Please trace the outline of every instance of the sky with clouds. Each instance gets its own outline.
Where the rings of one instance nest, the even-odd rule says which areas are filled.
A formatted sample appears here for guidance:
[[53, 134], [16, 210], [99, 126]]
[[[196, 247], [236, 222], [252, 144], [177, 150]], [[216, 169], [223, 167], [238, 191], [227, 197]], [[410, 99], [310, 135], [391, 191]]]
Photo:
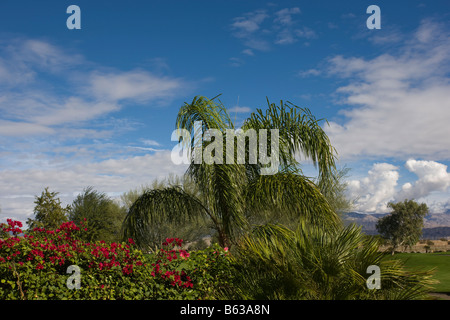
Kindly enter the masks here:
[[[63, 203], [69, 204], [78, 193], [90, 186], [113, 197], [171, 174], [183, 174], [187, 166], [171, 162], [171, 152], [176, 143], [170, 140], [179, 108], [198, 95], [213, 97], [219, 94], [237, 126], [254, 111], [267, 105], [266, 98], [273, 102], [284, 100], [310, 109], [317, 118], [324, 119], [323, 126], [337, 150], [339, 167], [349, 167], [348, 196], [355, 200], [355, 212], [385, 212], [388, 201], [400, 201], [406, 198], [426, 202], [435, 213], [450, 210], [450, 77], [450, 4], [446, 1], [348, 1], [343, 2], [325, 1], [312, 3], [304, 1], [131, 1], [46, 1], [4, 0], [0, 5], [0, 223], [11, 217], [23, 221], [33, 215], [34, 199], [46, 187], [58, 192]], [[77, 4], [81, 10], [81, 29], [69, 30], [66, 25], [68, 5]], [[381, 8], [381, 29], [368, 29], [366, 8], [375, 3]], [[314, 170], [305, 165], [305, 172], [314, 175]]]

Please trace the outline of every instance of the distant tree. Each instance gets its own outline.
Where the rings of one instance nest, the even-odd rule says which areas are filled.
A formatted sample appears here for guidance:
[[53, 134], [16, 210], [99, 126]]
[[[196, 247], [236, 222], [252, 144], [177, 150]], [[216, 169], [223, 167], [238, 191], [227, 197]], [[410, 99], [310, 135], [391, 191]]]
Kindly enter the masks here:
[[57, 198], [58, 192], [50, 192], [48, 186], [42, 193], [40, 197], [36, 196], [35, 198], [34, 219], [29, 218], [26, 222], [31, 229], [38, 227], [45, 228], [50, 230], [58, 228], [62, 223], [68, 221], [67, 214], [70, 206], [62, 207], [61, 203], [59, 198]]
[[126, 214], [126, 210], [104, 193], [99, 192], [90, 187], [84, 189], [83, 193], [79, 194], [74, 200], [69, 211], [69, 219], [73, 221], [78, 225], [85, 221], [87, 225], [86, 240], [89, 241], [103, 240], [109, 242], [117, 241], [120, 240], [120, 231], [123, 220]]
[[354, 200], [347, 198], [346, 192], [348, 184], [345, 179], [348, 175], [350, 169], [346, 167], [337, 170], [330, 175], [330, 179], [319, 181], [317, 183], [319, 189], [325, 197], [333, 210], [338, 214], [342, 214], [351, 210], [353, 205]]
[[418, 241], [422, 233], [423, 223], [423, 219], [428, 213], [428, 208], [426, 204], [419, 204], [413, 200], [406, 199], [402, 202], [396, 203], [389, 203], [388, 206], [393, 209], [392, 213], [382, 218], [377, 222], [376, 227], [377, 230], [383, 238], [388, 239], [392, 245], [392, 254], [394, 254], [396, 248], [402, 245], [407, 246], [412, 246]]

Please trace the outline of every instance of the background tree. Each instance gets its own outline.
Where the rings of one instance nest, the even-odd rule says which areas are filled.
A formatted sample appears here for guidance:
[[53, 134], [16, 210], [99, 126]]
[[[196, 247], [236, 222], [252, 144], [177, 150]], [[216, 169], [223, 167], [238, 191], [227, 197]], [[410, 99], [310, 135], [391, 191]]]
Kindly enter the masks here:
[[50, 192], [47, 186], [39, 198], [37, 195], [34, 202], [36, 204], [34, 210], [34, 219], [28, 218], [26, 222], [31, 229], [38, 227], [45, 228], [50, 230], [58, 228], [62, 223], [68, 221], [67, 213], [71, 206], [62, 207], [61, 203], [59, 198], [57, 198], [58, 192]]
[[99, 192], [93, 189], [93, 187], [86, 187], [84, 191], [75, 198], [69, 211], [69, 219], [73, 221], [78, 225], [86, 220], [88, 230], [84, 233], [86, 241], [92, 241], [103, 240], [109, 242], [117, 241], [121, 240], [121, 226], [126, 214], [126, 209], [122, 207], [116, 202], [110, 198], [104, 193]]
[[349, 168], [345, 167], [334, 172], [330, 179], [320, 182], [318, 182], [319, 189], [326, 198], [328, 202], [332, 208], [336, 213], [341, 214], [348, 212], [352, 210], [354, 199], [349, 199], [346, 193], [347, 188], [348, 184], [345, 180], [346, 177], [348, 177]]
[[383, 238], [389, 240], [392, 245], [392, 254], [394, 254], [396, 248], [402, 245], [407, 246], [412, 246], [419, 240], [422, 233], [423, 223], [423, 219], [428, 213], [428, 208], [425, 203], [419, 204], [413, 200], [406, 199], [402, 202], [396, 203], [389, 203], [388, 206], [393, 209], [392, 213], [379, 219], [376, 225], [377, 230]]
[[[202, 97], [195, 97], [191, 103], [186, 103], [180, 108], [175, 128], [188, 130], [191, 134], [191, 141], [183, 141], [190, 151], [191, 163], [186, 173], [198, 188], [198, 196], [179, 186], [172, 186], [145, 192], [131, 206], [124, 223], [124, 237], [132, 237], [138, 245], [144, 245], [149, 226], [154, 225], [162, 217], [168, 221], [176, 222], [182, 225], [197, 219], [204, 219], [212, 223], [221, 246], [231, 246], [239, 236], [250, 230], [255, 220], [259, 223], [274, 220], [280, 217], [288, 217], [299, 220], [305, 220], [325, 228], [337, 227], [338, 216], [332, 209], [316, 184], [304, 175], [295, 156], [299, 152], [318, 168], [318, 178], [319, 184], [331, 178], [335, 170], [335, 151], [320, 124], [310, 111], [282, 101], [279, 106], [268, 101], [268, 107], [266, 111], [259, 109], [248, 118], [242, 127], [243, 130], [253, 129], [257, 132], [261, 129], [279, 129], [279, 158], [280, 164], [278, 173], [271, 175], [263, 175], [260, 170], [266, 166], [260, 161], [253, 165], [247, 161], [243, 164], [195, 163], [194, 158], [199, 138], [196, 134], [195, 126], [198, 121], [202, 121], [202, 132], [212, 129], [220, 130], [226, 142], [227, 129], [236, 130], [225, 107], [219, 102]], [[201, 148], [203, 154], [215, 141], [203, 141]], [[222, 143], [224, 160], [229, 156], [236, 158], [238, 154], [227, 155], [225, 147], [226, 143]], [[268, 134], [267, 147], [271, 149], [271, 135]], [[258, 152], [245, 147], [246, 157], [251, 151]]]

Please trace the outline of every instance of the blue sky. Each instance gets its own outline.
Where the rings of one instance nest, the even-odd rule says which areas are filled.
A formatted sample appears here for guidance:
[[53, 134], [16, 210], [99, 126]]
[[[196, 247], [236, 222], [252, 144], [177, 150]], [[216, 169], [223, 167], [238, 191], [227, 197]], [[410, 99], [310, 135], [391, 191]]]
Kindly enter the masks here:
[[[239, 125], [254, 109], [266, 107], [266, 96], [272, 102], [285, 100], [310, 109], [317, 118], [327, 118], [329, 125], [323, 125], [339, 154], [339, 165], [350, 167], [348, 195], [356, 200], [355, 210], [362, 212], [384, 212], [387, 202], [410, 198], [426, 202], [436, 213], [450, 209], [450, 175], [447, 167], [450, 162], [450, 82], [450, 4], [446, 1], [317, 1], [281, 1], [275, 2], [253, 1], [45, 1], [3, 0], [0, 8], [0, 222], [12, 217], [24, 221], [32, 215], [34, 198], [46, 187], [58, 192], [63, 202], [68, 203], [88, 185], [114, 197], [171, 173], [182, 174], [186, 168], [172, 164], [170, 154], [175, 143], [170, 140], [179, 107], [197, 95], [212, 97], [222, 93], [221, 100]], [[69, 30], [66, 25], [68, 5], [77, 4], [81, 10], [81, 30]], [[374, 3], [381, 8], [381, 29], [368, 29], [366, 8]], [[306, 164], [304, 172], [313, 175], [314, 171]]]

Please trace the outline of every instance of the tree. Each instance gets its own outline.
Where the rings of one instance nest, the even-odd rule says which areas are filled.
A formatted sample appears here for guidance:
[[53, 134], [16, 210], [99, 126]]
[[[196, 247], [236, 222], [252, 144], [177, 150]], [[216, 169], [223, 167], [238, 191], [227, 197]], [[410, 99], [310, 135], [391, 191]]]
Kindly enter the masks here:
[[39, 198], [37, 195], [35, 198], [34, 219], [28, 218], [27, 221], [28, 226], [32, 229], [37, 227], [49, 229], [50, 230], [58, 228], [62, 223], [68, 221], [67, 213], [70, 208], [70, 205], [63, 208], [61, 204], [60, 199], [56, 197], [59, 193], [57, 192], [50, 192], [47, 186]]
[[402, 202], [396, 203], [389, 203], [387, 206], [393, 209], [392, 213], [379, 219], [376, 225], [376, 229], [383, 237], [391, 242], [392, 246], [392, 254], [394, 254], [396, 248], [402, 245], [407, 246], [412, 246], [418, 241], [422, 233], [423, 223], [423, 219], [428, 213], [428, 208], [425, 203], [419, 204], [413, 200], [406, 199]]
[[122, 223], [126, 214], [125, 208], [121, 208], [119, 204], [115, 202], [104, 193], [99, 192], [93, 189], [93, 187], [86, 187], [84, 191], [75, 198], [71, 206], [69, 213], [69, 218], [77, 224], [86, 221], [88, 228], [84, 240], [91, 241], [103, 240], [109, 242], [121, 240], [120, 232]]
[[346, 167], [334, 172], [332, 179], [329, 179], [319, 184], [319, 188], [322, 193], [326, 198], [328, 202], [334, 211], [339, 214], [342, 214], [351, 210], [353, 205], [354, 200], [348, 199], [346, 192], [348, 184], [343, 178], [346, 178], [350, 169]]
[[[320, 184], [332, 178], [335, 172], [335, 151], [323, 129], [310, 111], [282, 101], [279, 106], [267, 101], [268, 107], [265, 113], [259, 109], [246, 120], [242, 127], [243, 131], [266, 129], [269, 133], [271, 129], [279, 129], [279, 171], [272, 175], [263, 175], [262, 170], [268, 166], [260, 159], [255, 163], [246, 160], [244, 164], [214, 163], [196, 163], [195, 158], [199, 137], [194, 127], [201, 121], [202, 133], [214, 128], [221, 132], [225, 140], [237, 133], [226, 109], [220, 101], [216, 103], [215, 98], [195, 97], [191, 103], [186, 103], [180, 108], [176, 123], [176, 129], [184, 129], [191, 133], [191, 141], [182, 141], [190, 151], [190, 164], [186, 174], [192, 179], [199, 191], [197, 197], [181, 186], [173, 186], [144, 192], [132, 205], [123, 224], [124, 236], [133, 238], [139, 246], [145, 246], [145, 240], [149, 227], [163, 217], [167, 220], [183, 224], [196, 219], [205, 219], [211, 222], [217, 234], [220, 245], [230, 247], [240, 235], [249, 231], [255, 222], [274, 221], [281, 217], [290, 217], [316, 224], [324, 228], [336, 228], [338, 221], [338, 216], [332, 209], [316, 184], [310, 179], [303, 175], [295, 154], [301, 153], [318, 168], [318, 180]], [[203, 142], [200, 149], [203, 154], [216, 142], [216, 138]], [[234, 154], [228, 154], [223, 142], [223, 158], [232, 157], [236, 160], [241, 154], [234, 147]], [[265, 151], [268, 156], [272, 150], [253, 150], [249, 147], [244, 150], [245, 159], [249, 159], [252, 152]], [[268, 135], [267, 147], [272, 146], [272, 134]], [[212, 157], [219, 155], [221, 150], [216, 149], [211, 153]]]

